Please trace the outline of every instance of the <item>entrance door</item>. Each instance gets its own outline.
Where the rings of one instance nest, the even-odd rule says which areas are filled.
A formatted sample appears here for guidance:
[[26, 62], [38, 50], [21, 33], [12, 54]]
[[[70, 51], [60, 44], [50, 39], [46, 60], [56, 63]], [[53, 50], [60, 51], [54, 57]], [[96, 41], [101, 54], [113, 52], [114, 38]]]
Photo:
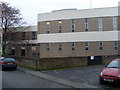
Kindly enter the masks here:
[[93, 56], [95, 57], [91, 59], [91, 56], [89, 56], [88, 59], [88, 65], [93, 65], [102, 64], [102, 56]]

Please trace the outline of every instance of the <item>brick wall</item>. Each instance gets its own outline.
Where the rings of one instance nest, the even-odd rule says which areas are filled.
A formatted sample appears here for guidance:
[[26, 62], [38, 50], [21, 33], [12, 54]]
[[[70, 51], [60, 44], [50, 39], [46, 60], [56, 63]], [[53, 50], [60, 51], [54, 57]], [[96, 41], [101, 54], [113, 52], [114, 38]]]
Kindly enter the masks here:
[[18, 65], [22, 65], [23, 66], [28, 67], [39, 70], [47, 70], [56, 69], [67, 68], [76, 67], [83, 66], [87, 66], [87, 58], [85, 57], [79, 57], [75, 58], [56, 58], [42, 59], [34, 59], [20, 58], [15, 58], [17, 62]]

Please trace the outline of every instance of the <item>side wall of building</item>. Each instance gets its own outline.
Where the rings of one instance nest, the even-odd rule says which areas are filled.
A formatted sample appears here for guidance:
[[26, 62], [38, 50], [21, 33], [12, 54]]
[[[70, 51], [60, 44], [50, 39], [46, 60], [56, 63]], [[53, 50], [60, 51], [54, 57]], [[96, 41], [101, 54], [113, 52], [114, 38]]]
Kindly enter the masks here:
[[[76, 45], [72, 46], [72, 42], [60, 42], [60, 43], [56, 42], [52, 43], [53, 42], [47, 43], [41, 43], [40, 46], [40, 58], [45, 58], [62, 57], [74, 57], [91, 56], [99, 56], [114, 55], [118, 55], [118, 50], [119, 49], [115, 50], [115, 44], [114, 46], [115, 41], [106, 41], [102, 40], [104, 41], [100, 41], [87, 42], [88, 44], [88, 50], [85, 50], [86, 46], [86, 42], [85, 41], [81, 42], [73, 42]], [[47, 36], [46, 27], [48, 26], [47, 24], [49, 21], [49, 31], [48, 35], [53, 34], [63, 33], [67, 34], [76, 32], [96, 32], [101, 32], [99, 29], [99, 16], [97, 19], [97, 17], [95, 18], [87, 18], [88, 26], [88, 31], [85, 31], [85, 19], [80, 19], [62, 20], [48, 21], [38, 22], [38, 33], [39, 35], [43, 35], [46, 34]], [[114, 17], [102, 17], [102, 32], [103, 32], [106, 31], [114, 31], [113, 20]], [[74, 32], [72, 32], [72, 20], [74, 20]], [[102, 42], [103, 45], [102, 46], [103, 50], [100, 50], [100, 42]], [[61, 49], [63, 50], [59, 50], [59, 46], [61, 44]], [[48, 45], [49, 43], [49, 49], [51, 50], [47, 50]], [[76, 48], [74, 49], [76, 50], [72, 50], [72, 47]], [[117, 28], [116, 26], [116, 30], [120, 30]], [[118, 18], [116, 21], [117, 24], [118, 20]], [[61, 32], [58, 31], [61, 29]], [[59, 28], [59, 24], [61, 27]], [[86, 37], [88, 36], [83, 36]], [[118, 41], [117, 44], [118, 46]], [[60, 22], [62, 23], [59, 23]], [[38, 41], [39, 43], [39, 40]]]

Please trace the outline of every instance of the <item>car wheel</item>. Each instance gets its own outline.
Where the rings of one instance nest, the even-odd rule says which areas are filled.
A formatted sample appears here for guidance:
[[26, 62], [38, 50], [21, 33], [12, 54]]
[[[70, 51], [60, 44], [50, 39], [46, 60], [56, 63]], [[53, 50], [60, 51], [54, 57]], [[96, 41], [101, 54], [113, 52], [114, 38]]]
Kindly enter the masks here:
[[17, 67], [15, 67], [14, 70], [17, 70]]
[[2, 68], [2, 71], [5, 71], [5, 68]]
[[103, 80], [99, 80], [100, 84], [103, 84], [105, 82]]

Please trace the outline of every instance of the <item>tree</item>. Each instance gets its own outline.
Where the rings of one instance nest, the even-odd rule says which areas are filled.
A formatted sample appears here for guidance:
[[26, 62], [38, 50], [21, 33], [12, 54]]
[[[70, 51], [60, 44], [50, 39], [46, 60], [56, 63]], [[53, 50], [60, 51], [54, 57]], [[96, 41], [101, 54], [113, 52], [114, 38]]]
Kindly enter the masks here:
[[3, 29], [3, 54], [5, 54], [5, 49], [8, 44], [7, 41], [8, 38], [7, 37], [8, 34], [7, 33], [11, 32], [11, 31], [16, 29], [18, 27], [22, 26], [22, 25], [26, 23], [24, 21], [23, 23], [23, 18], [21, 17], [20, 10], [11, 6], [6, 2], [0, 2], [0, 15], [1, 13], [0, 18], [0, 25], [1, 23], [0, 27], [2, 31]]

